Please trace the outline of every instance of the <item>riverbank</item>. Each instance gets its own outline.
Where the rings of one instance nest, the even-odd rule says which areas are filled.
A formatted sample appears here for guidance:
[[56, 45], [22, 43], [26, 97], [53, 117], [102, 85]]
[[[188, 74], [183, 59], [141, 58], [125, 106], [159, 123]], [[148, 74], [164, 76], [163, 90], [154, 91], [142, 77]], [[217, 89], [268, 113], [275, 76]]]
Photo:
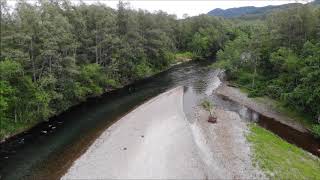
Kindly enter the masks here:
[[[14, 139], [24, 133], [28, 131], [42, 123], [47, 122], [51, 119], [69, 110], [74, 107], [75, 107], [88, 100], [94, 98], [98, 98], [104, 95], [113, 91], [115, 91], [130, 85], [133, 84], [137, 83], [141, 81], [145, 81], [151, 77], [163, 72], [167, 71], [170, 69], [183, 63], [187, 63], [193, 59], [185, 57], [182, 58], [178, 55], [176, 58], [176, 63], [172, 63], [169, 67], [166, 68], [161, 71], [159, 71], [140, 79], [120, 85], [119, 86], [118, 84], [116, 88], [104, 88], [102, 94], [93, 96], [89, 96], [82, 100], [75, 103], [63, 111], [50, 117], [47, 121], [38, 121], [22, 122], [18, 122], [7, 124], [7, 122], [3, 121], [0, 122], [0, 134], [0, 143], [5, 143], [6, 141], [10, 141], [10, 139]], [[5, 127], [9, 125], [11, 126], [9, 127]]]
[[[55, 118], [54, 120], [46, 123], [41, 123], [41, 127], [36, 130], [32, 129], [32, 134], [24, 134], [14, 145], [8, 144], [4, 148], [0, 146], [0, 150], [6, 150], [0, 153], [0, 174], [3, 179], [23, 179], [27, 178], [36, 179], [57, 179], [63, 176], [74, 163], [78, 159], [86, 152], [88, 148], [92, 148], [92, 144], [116, 122], [133, 109], [154, 97], [174, 87], [180, 86], [184, 86], [183, 99], [184, 106], [183, 109], [190, 127], [199, 120], [203, 121], [192, 130], [194, 139], [205, 139], [202, 141], [191, 140], [197, 142], [205, 142], [196, 144], [198, 159], [202, 160], [199, 152], [208, 152], [215, 155], [213, 162], [219, 162], [217, 167], [221, 170], [231, 171], [228, 176], [234, 175], [238, 177], [241, 173], [237, 171], [233, 171], [236, 162], [242, 163], [241, 158], [223, 159], [223, 155], [234, 157], [242, 157], [243, 154], [252, 154], [250, 143], [240, 145], [235, 142], [238, 138], [241, 139], [240, 143], [243, 143], [244, 135], [238, 132], [250, 132], [248, 128], [243, 130], [242, 115], [239, 122], [239, 113], [228, 106], [223, 106], [223, 103], [232, 104], [228, 101], [222, 102], [222, 98], [216, 101], [215, 96], [212, 92], [220, 84], [217, 70], [207, 68], [207, 63], [200, 64], [202, 61], [195, 61], [177, 66], [165, 72], [138, 83], [110, 93], [108, 93], [99, 98], [90, 99], [84, 103]], [[194, 109], [193, 106], [198, 106], [203, 98], [213, 100], [218, 110], [216, 111], [227, 110], [221, 113], [233, 114], [224, 117], [238, 117], [232, 120], [219, 119], [218, 123], [232, 122], [231, 133], [226, 131], [221, 124], [212, 124], [207, 122], [207, 116], [203, 120], [197, 116], [190, 116], [202, 109]], [[215, 126], [220, 127], [215, 130], [220, 132], [216, 134], [214, 133], [207, 135], [201, 133], [193, 133], [195, 129], [199, 132], [205, 132], [204, 128], [214, 128]], [[206, 145], [216, 145], [212, 141], [212, 134], [214, 134], [216, 141], [220, 141], [224, 148], [215, 147], [214, 151]], [[247, 151], [239, 151], [237, 146], [246, 147], [241, 149], [248, 149], [250, 146], [250, 153]], [[252, 164], [247, 158], [240, 167], [247, 167], [243, 164]], [[139, 142], [145, 138], [138, 136], [135, 142]], [[236, 146], [227, 145], [229, 140], [233, 143], [236, 143]], [[161, 144], [156, 143], [156, 148], [162, 148]], [[162, 107], [167, 107], [164, 105], [157, 110], [160, 111]], [[227, 146], [230, 151], [225, 152]], [[218, 170], [212, 172], [219, 174]], [[167, 133], [166, 128], [162, 133]], [[166, 153], [178, 153], [170, 151]], [[107, 154], [101, 154], [103, 158]], [[200, 151], [200, 147], [205, 150]], [[143, 153], [143, 149], [138, 148]], [[183, 151], [188, 151], [188, 149], [183, 149]], [[47, 131], [46, 135], [42, 132]], [[211, 139], [207, 140], [208, 135]], [[149, 128], [157, 130], [155, 125], [155, 128]], [[132, 130], [126, 133], [134, 132]], [[128, 166], [124, 163], [124, 167]], [[51, 124], [54, 122], [58, 124]]]
[[74, 162], [74, 164], [68, 172], [62, 179], [85, 179], [118, 178], [122, 179], [133, 178], [179, 178], [183, 177], [196, 178], [205, 178], [206, 174], [203, 172], [202, 163], [197, 155], [196, 145], [193, 140], [182, 107], [183, 87], [179, 87], [154, 98], [145, 103], [122, 118], [105, 131], [79, 159]]
[[184, 91], [182, 87], [179, 87], [160, 95], [147, 102], [122, 118], [105, 131], [79, 159], [75, 161], [73, 165], [63, 177], [62, 179], [73, 179], [118, 178], [122, 179], [133, 178], [171, 179], [169, 178], [188, 179], [214, 179], [218, 178], [239, 179], [245, 179], [260, 178], [264, 177], [263, 173], [252, 165], [249, 144], [246, 142], [245, 135], [247, 131], [245, 122], [236, 113], [219, 109], [215, 109], [218, 119], [218, 124], [211, 124], [207, 122], [208, 113], [198, 107], [194, 111], [194, 118], [190, 119], [186, 119], [183, 109], [183, 97]]
[[225, 82], [217, 89], [216, 94], [217, 94], [225, 98], [229, 99], [247, 107], [265, 116], [273, 119], [291, 127], [301, 132], [308, 132], [308, 129], [303, 125], [296, 120], [289, 117], [281, 113], [275, 109], [271, 106], [264, 103], [259, 102], [252, 98], [249, 98], [248, 95], [243, 92], [239, 89], [232, 87], [228, 86]]
[[[251, 156], [254, 164], [260, 167], [269, 179], [319, 179], [320, 163], [320, 159], [318, 158], [320, 150], [320, 143], [310, 133], [307, 127], [299, 121], [288, 116], [284, 113], [276, 109], [276, 107], [272, 102], [262, 98], [258, 100], [255, 98], [249, 98], [247, 94], [239, 89], [227, 85], [227, 82], [223, 82], [215, 92], [215, 94], [232, 103], [235, 103], [243, 107], [242, 109], [249, 111], [249, 120], [253, 121], [258, 123], [251, 123], [248, 127], [247, 139], [250, 143], [252, 152]], [[219, 75], [223, 76], [223, 73]], [[224, 79], [224, 77], [219, 78]]]
[[294, 145], [290, 144], [271, 132], [255, 124], [251, 124], [249, 128], [250, 132], [247, 136], [248, 141], [252, 144], [253, 153], [252, 155], [254, 163], [261, 167], [267, 176], [271, 179], [298, 179], [296, 180], [305, 179], [320, 179], [319, 173], [320, 171], [320, 159]]
[[[104, 132], [90, 147], [71, 167], [62, 179], [105, 178], [160, 178], [165, 179], [170, 178], [219, 179], [263, 179], [267, 178], [260, 168], [261, 167], [269, 177], [279, 177], [279, 162], [275, 160], [275, 166], [270, 165], [273, 169], [266, 169], [264, 162], [273, 160], [277, 152], [273, 148], [266, 150], [267, 156], [259, 155], [261, 144], [272, 147], [272, 141], [261, 142], [257, 147], [258, 142], [264, 140], [259, 136], [252, 136], [253, 130], [251, 126], [247, 127], [249, 122], [242, 118], [239, 114], [221, 106], [216, 106], [214, 111], [219, 123], [213, 124], [207, 122], [208, 113], [198, 106], [188, 113], [195, 115], [186, 119], [182, 106], [184, 90], [175, 89], [160, 95], [144, 104], [122, 118]], [[315, 173], [318, 167], [317, 158], [291, 144], [289, 145], [297, 150], [293, 152], [304, 152], [299, 154], [292, 153], [295, 158], [285, 155], [289, 149], [278, 149], [285, 159], [292, 161], [292, 167], [296, 169], [295, 165], [300, 162], [297, 158], [308, 159], [309, 163], [303, 165], [311, 171], [311, 175]], [[202, 92], [208, 98], [220, 92], [223, 85], [215, 73], [214, 82]], [[287, 146], [286, 142], [275, 136], [282, 146]], [[299, 177], [308, 177], [306, 171], [299, 174]], [[239, 95], [234, 91], [227, 91], [232, 95]], [[284, 169], [282, 174], [291, 172]]]
[[[5, 179], [22, 179], [25, 177], [29, 177], [33, 179], [41, 179], [45, 178], [56, 179], [60, 178], [69, 168], [76, 159], [78, 159], [105, 130], [134, 108], [142, 104], [148, 100], [174, 87], [181, 86], [185, 86], [186, 90], [184, 100], [188, 101], [201, 94], [208, 87], [207, 84], [211, 84], [216, 71], [206, 67], [211, 62], [195, 61], [191, 61], [174, 67], [166, 71], [118, 90], [113, 91], [97, 98], [91, 98], [75, 107], [72, 108], [47, 122], [42, 123], [26, 133], [22, 133], [19, 138], [0, 145], [0, 175]], [[193, 111], [187, 109], [186, 114]], [[195, 88], [198, 91], [190, 91]]]
[[251, 159], [252, 151], [250, 144], [246, 139], [248, 132], [247, 122], [241, 118], [237, 113], [220, 108], [214, 108], [214, 113], [217, 118], [217, 123], [215, 124], [208, 123], [208, 119], [209, 113], [200, 108], [195, 110], [197, 115], [196, 121], [192, 125], [192, 129], [195, 134], [195, 138], [201, 154], [203, 154], [203, 160], [210, 166], [209, 170], [213, 175], [208, 179], [265, 179], [266, 177], [262, 171], [261, 171], [259, 166], [255, 166]]

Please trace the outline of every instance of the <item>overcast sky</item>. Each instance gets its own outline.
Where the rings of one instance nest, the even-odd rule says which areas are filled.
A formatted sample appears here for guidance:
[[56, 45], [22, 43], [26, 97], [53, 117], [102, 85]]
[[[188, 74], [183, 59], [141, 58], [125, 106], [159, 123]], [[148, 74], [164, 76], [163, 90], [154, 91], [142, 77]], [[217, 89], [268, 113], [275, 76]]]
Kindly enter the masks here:
[[[142, 9], [147, 10], [151, 12], [158, 10], [162, 10], [170, 14], [176, 14], [178, 18], [182, 18], [183, 14], [188, 14], [189, 16], [193, 16], [201, 14], [206, 13], [211, 10], [217, 8], [227, 9], [228, 8], [247, 6], [256, 6], [258, 7], [270, 5], [277, 5], [297, 2], [296, 0], [254, 0], [250, 1], [240, 0], [235, 1], [229, 0], [200, 0], [194, 1], [190, 0], [186, 1], [180, 0], [181, 1], [171, 0], [129, 0], [131, 1], [124, 0], [124, 2], [129, 2], [132, 9]], [[99, 2], [107, 5], [115, 9], [119, 0], [100, 0]], [[99, 0], [84, 0], [84, 2], [90, 4], [97, 2]], [[9, 4], [13, 4], [16, 2], [13, 0], [8, 0]], [[80, 1], [73, 0], [71, 1], [76, 3]], [[304, 2], [300, 0], [298, 2]]]

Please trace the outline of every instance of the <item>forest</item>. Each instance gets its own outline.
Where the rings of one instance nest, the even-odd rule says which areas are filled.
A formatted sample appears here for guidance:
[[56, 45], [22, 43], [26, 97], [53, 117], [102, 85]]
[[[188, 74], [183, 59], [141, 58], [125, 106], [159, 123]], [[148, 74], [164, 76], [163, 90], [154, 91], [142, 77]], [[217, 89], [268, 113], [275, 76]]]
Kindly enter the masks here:
[[206, 15], [202, 15], [181, 19], [161, 11], [151, 13], [147, 11], [130, 9], [127, 3], [120, 1], [117, 10], [108, 7], [100, 3], [89, 5], [82, 3], [75, 5], [68, 0], [42, 0], [32, 3], [23, 0], [19, 0], [14, 9], [10, 9], [6, 1], [1, 1], [1, 43], [0, 66], [1, 77], [0, 82], [0, 140], [26, 129], [39, 122], [44, 121], [93, 96], [98, 96], [106, 92], [123, 86], [167, 69], [176, 62], [179, 56], [187, 56], [197, 60], [209, 59], [218, 61], [214, 65], [226, 70], [229, 80], [239, 86], [248, 89], [251, 96], [267, 96], [280, 101], [286, 105], [310, 117], [310, 122], [316, 135], [320, 135], [320, 8], [306, 4], [274, 12], [262, 19], [227, 19]]
[[191, 56], [195, 59], [202, 59], [214, 57], [216, 53], [230, 37], [228, 23], [219, 18], [203, 15], [179, 20], [174, 16], [161, 11], [152, 13], [141, 10], [133, 10], [125, 3], [120, 1], [116, 10], [99, 3], [91, 5], [81, 3], [75, 6], [69, 1], [52, 0], [50, 1], [42, 0], [32, 3], [22, 0], [16, 2], [14, 9], [10, 9], [6, 1], [1, 1], [1, 43], [0, 66], [1, 77], [0, 84], [0, 140], [31, 127], [39, 122], [44, 121], [93, 96], [98, 96], [115, 88], [119, 88], [142, 78], [147, 77], [167, 69], [180, 57]]
[[250, 21], [242, 22], [244, 21], [234, 20], [233, 27], [234, 37], [226, 42], [223, 48], [217, 52], [217, 66], [221, 67], [226, 70], [230, 81], [239, 86], [248, 90], [251, 97], [266, 96], [279, 101], [285, 106], [291, 108], [307, 117], [312, 130], [316, 136], [320, 137], [320, 43], [320, 6], [305, 5], [295, 6], [285, 10], [274, 12], [262, 20]]

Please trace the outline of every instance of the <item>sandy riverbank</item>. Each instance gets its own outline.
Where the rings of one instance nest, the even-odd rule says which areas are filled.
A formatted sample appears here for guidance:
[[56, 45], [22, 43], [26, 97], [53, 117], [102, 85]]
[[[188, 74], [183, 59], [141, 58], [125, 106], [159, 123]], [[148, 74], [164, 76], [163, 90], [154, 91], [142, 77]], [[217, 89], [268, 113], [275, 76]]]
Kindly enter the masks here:
[[246, 129], [246, 125], [236, 113], [217, 109], [218, 124], [211, 124], [207, 122], [207, 113], [199, 108], [195, 108], [195, 121], [191, 122], [187, 120], [183, 111], [183, 87], [179, 87], [160, 95], [152, 99], [125, 116], [105, 131], [81, 157], [79, 158], [61, 179], [112, 179], [116, 178], [121, 179], [201, 179], [226, 178], [230, 179], [241, 178], [243, 179], [264, 177], [261, 172], [252, 166], [250, 155], [250, 148], [245, 138]]
[[203, 164], [198, 154], [195, 142], [193, 140], [191, 131], [188, 122], [185, 118], [182, 107], [183, 99], [183, 88], [179, 87], [158, 96], [147, 102], [125, 116], [105, 131], [94, 143], [83, 156], [78, 159], [62, 179], [112, 179], [114, 178], [125, 179], [131, 178], [136, 179], [142, 178], [146, 179], [153, 178], [178, 178], [203, 179], [207, 176], [203, 168]]

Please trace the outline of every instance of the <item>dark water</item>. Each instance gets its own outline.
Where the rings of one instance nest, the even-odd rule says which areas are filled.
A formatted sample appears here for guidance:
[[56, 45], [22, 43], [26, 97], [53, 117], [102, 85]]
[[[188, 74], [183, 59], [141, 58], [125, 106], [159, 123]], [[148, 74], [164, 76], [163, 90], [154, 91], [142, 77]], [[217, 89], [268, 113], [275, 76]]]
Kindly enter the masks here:
[[[68, 169], [72, 165], [73, 161], [79, 157], [107, 127], [134, 108], [149, 99], [171, 88], [179, 86], [184, 86], [184, 110], [188, 118], [192, 115], [192, 108], [199, 103], [204, 98], [212, 98], [217, 106], [223, 107], [229, 110], [239, 111], [239, 114], [242, 114], [234, 104], [215, 96], [205, 96], [206, 92], [210, 91], [215, 84], [214, 79], [217, 73], [215, 70], [207, 68], [208, 62], [192, 62], [179, 65], [157, 75], [112, 92], [107, 93], [101, 97], [97, 98], [92, 98], [85, 102], [52, 119], [48, 122], [42, 123], [29, 131], [18, 136], [0, 145], [0, 179], [59, 179]], [[264, 121], [267, 123], [260, 125], [278, 133], [278, 131], [270, 128], [268, 121]], [[310, 138], [301, 136], [302, 140], [309, 142]], [[296, 132], [292, 131], [283, 138], [285, 139]], [[288, 142], [296, 143], [296, 139]], [[285, 129], [281, 129], [281, 131], [290, 132]]]
[[232, 101], [226, 97], [221, 98], [217, 97], [213, 100], [216, 102], [219, 102], [218, 105], [223, 107], [226, 109], [236, 112], [244, 119], [255, 122], [262, 127], [272, 132], [283, 139], [292, 144], [294, 144], [299, 147], [319, 157], [320, 157], [320, 139], [316, 139], [312, 134], [298, 131], [291, 127], [281, 123], [272, 118], [267, 117], [260, 114], [251, 109]]
[[320, 157], [320, 140], [315, 139], [310, 133], [306, 133], [300, 132], [286, 125], [279, 123], [279, 122], [274, 120], [274, 119], [263, 116], [260, 115], [257, 123], [261, 126], [270, 131], [271, 131], [276, 134], [283, 139], [292, 144], [294, 144], [303, 149], [319, 157]]
[[[147, 79], [121, 89], [106, 94], [99, 98], [93, 98], [82, 104], [72, 108], [68, 111], [52, 119], [48, 122], [43, 123], [32, 129], [28, 132], [18, 136], [4, 144], [0, 144], [0, 174], [3, 179], [56, 179], [62, 176], [71, 165], [73, 161], [79, 157], [102, 132], [114, 122], [138, 105], [151, 98], [171, 88], [182, 85], [185, 86], [186, 104], [194, 104], [198, 103], [197, 101], [208, 87], [215, 74], [214, 70], [207, 68], [208, 63], [190, 62], [191, 63], [182, 64], [172, 68], [169, 70]], [[188, 105], [185, 109], [191, 109]]]

